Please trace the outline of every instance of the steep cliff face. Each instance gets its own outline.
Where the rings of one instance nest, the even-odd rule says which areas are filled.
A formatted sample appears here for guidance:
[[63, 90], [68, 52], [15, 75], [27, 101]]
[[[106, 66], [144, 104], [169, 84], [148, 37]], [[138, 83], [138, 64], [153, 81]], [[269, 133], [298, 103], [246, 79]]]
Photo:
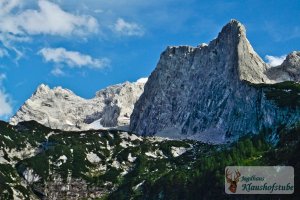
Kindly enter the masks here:
[[244, 26], [236, 20], [233, 20], [224, 27], [215, 40], [211, 41], [208, 45], [195, 48], [187, 46], [169, 47], [162, 54], [157, 66], [145, 86], [144, 92], [136, 104], [131, 119], [130, 130], [141, 135], [151, 135], [156, 134], [176, 138], [190, 138], [213, 142], [222, 142], [246, 133], [256, 133], [264, 127], [271, 127], [279, 123], [293, 123], [299, 119], [297, 109], [279, 108], [274, 101], [267, 100], [264, 94], [265, 89], [249, 84], [267, 84], [277, 82], [268, 77], [268, 67], [255, 52], [247, 39]]
[[99, 91], [93, 99], [85, 99], [75, 95], [72, 91], [58, 87], [51, 89], [44, 84], [40, 85], [31, 98], [27, 100], [17, 113], [10, 119], [10, 123], [14, 125], [22, 121], [28, 121], [33, 120], [54, 129], [69, 130], [82, 130], [95, 129], [109, 127], [115, 127], [126, 128], [129, 123], [129, 118], [132, 112], [135, 103], [143, 91], [144, 83], [140, 82], [131, 83], [128, 82], [111, 86]]

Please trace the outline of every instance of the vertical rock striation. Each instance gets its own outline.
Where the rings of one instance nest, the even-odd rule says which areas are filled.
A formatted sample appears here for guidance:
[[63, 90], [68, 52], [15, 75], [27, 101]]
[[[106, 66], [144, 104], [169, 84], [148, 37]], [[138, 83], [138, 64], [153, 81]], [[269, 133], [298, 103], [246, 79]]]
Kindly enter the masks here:
[[144, 88], [144, 92], [136, 103], [131, 117], [130, 130], [141, 135], [152, 135], [156, 134], [174, 138], [190, 138], [213, 142], [224, 142], [228, 138], [233, 138], [246, 133], [256, 133], [264, 127], [271, 127], [279, 122], [294, 123], [298, 118], [297, 111], [280, 109], [273, 101], [266, 100], [263, 90], [250, 84], [267, 84], [276, 82], [268, 77], [268, 67], [253, 49], [246, 37], [245, 27], [239, 22], [232, 19], [222, 30], [216, 39], [212, 41], [207, 45], [202, 45], [196, 48], [187, 46], [169, 47], [162, 53], [156, 68], [150, 76]]

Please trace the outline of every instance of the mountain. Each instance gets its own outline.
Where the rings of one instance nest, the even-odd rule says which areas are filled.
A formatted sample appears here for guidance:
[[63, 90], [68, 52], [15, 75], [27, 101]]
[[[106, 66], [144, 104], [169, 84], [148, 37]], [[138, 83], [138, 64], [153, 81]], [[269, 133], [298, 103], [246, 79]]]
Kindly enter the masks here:
[[[21, 122], [16, 126], [0, 121], [0, 199], [6, 200], [29, 200], [40, 199], [44, 200], [65, 199], [91, 199], [112, 200], [143, 199], [147, 200], [166, 199], [184, 199], [188, 200], [199, 199], [199, 195], [203, 199], [227, 199], [228, 195], [224, 192], [224, 170], [226, 166], [238, 165], [249, 166], [295, 166], [295, 191], [293, 195], [251, 195], [251, 199], [299, 199], [300, 162], [298, 154], [300, 147], [300, 127], [298, 126], [291, 130], [282, 129], [277, 132], [279, 140], [276, 145], [270, 143], [268, 139], [272, 134], [266, 131], [256, 135], [250, 135], [240, 138], [236, 143], [215, 145], [188, 140], [168, 140], [156, 137], [143, 137], [122, 131], [112, 130], [96, 130], [69, 132], [51, 129], [33, 121]], [[243, 199], [246, 197], [236, 195], [236, 199]]]
[[53, 129], [72, 130], [83, 130], [116, 127], [124, 129], [129, 125], [129, 118], [132, 112], [134, 104], [137, 100], [143, 91], [144, 83], [143, 81], [138, 81], [133, 83], [127, 82], [120, 84], [110, 86], [97, 92], [95, 97], [91, 99], [85, 99], [75, 95], [72, 91], [58, 87], [51, 89], [47, 86], [43, 84], [39, 86], [34, 94], [24, 104], [15, 115], [10, 119], [10, 123], [14, 125], [20, 122], [33, 120]]
[[[82, 199], [86, 198], [93, 199], [98, 199], [111, 193], [119, 187], [124, 179], [129, 179], [129, 174], [133, 174], [133, 177], [137, 176], [137, 180], [130, 182], [137, 192], [143, 181], [160, 176], [175, 167], [177, 160], [181, 160], [180, 156], [195, 147], [197, 143], [192, 141], [173, 141], [160, 138], [144, 138], [130, 133], [113, 130], [96, 130], [68, 132], [57, 130], [53, 130], [34, 121], [20, 122], [17, 126], [13, 126], [4, 122], [0, 121], [0, 199]], [[143, 176], [142, 181], [139, 173], [145, 173], [149, 168], [167, 164], [167, 165], [159, 170], [155, 171]]]
[[[197, 47], [183, 46], [169, 47], [162, 53], [157, 66], [150, 76], [146, 84], [142, 95], [136, 103], [130, 119], [130, 130], [141, 135], [156, 135], [174, 138], [189, 138], [208, 142], [221, 143], [232, 140], [246, 133], [257, 133], [264, 129], [276, 130], [281, 125], [291, 126], [300, 120], [300, 114], [298, 98], [299, 85], [293, 82], [287, 83], [281, 81], [298, 81], [299, 67], [299, 53], [294, 52], [288, 56], [281, 66], [274, 68], [270, 68], [253, 49], [246, 36], [245, 28], [239, 21], [233, 20], [223, 27], [217, 38], [212, 41], [207, 45], [202, 45]], [[288, 105], [287, 99], [293, 99]]]
[[270, 78], [271, 79], [276, 81], [277, 82], [290, 81], [299, 82], [300, 80], [300, 51], [295, 51], [289, 54], [288, 54], [286, 58], [282, 64], [278, 66], [270, 68], [267, 72], [267, 74]]
[[[299, 158], [300, 138], [299, 108], [300, 104], [300, 85], [298, 81], [299, 53], [295, 52], [288, 55], [282, 65], [271, 68], [256, 54], [247, 39], [243, 25], [234, 20], [223, 28], [219, 36], [208, 45], [202, 45], [196, 48], [184, 46], [168, 48], [162, 55], [157, 67], [152, 74], [144, 87], [144, 83], [127, 83], [111, 86], [98, 92], [93, 99], [84, 99], [75, 95], [72, 91], [59, 87], [52, 89], [42, 84], [11, 120], [10, 124], [0, 121], [0, 199], [43, 199], [81, 199], [122, 200], [129, 199], [138, 200], [175, 199], [229, 199], [225, 193], [224, 170], [226, 166], [294, 166], [295, 191], [290, 195], [251, 195], [250, 199], [300, 199], [300, 162]], [[134, 109], [130, 119], [130, 128], [141, 136], [118, 128], [127, 124], [134, 105]], [[235, 199], [244, 199], [245, 195], [236, 194]], [[101, 127], [117, 127], [116, 129], [100, 130]], [[160, 134], [174, 139], [158, 137]]]

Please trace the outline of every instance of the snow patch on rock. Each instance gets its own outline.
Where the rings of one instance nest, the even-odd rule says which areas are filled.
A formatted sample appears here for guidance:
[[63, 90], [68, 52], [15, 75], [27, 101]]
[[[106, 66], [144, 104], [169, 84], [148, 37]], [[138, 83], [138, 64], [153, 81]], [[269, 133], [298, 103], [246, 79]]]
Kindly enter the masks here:
[[59, 157], [56, 162], [55, 165], [59, 167], [60, 166], [65, 163], [66, 163], [67, 159], [68, 158], [64, 155], [63, 155]]
[[98, 155], [92, 152], [88, 153], [86, 157], [87, 157], [87, 160], [91, 163], [95, 164], [100, 162], [101, 160], [98, 156]]
[[120, 167], [120, 162], [119, 162], [116, 160], [114, 160], [111, 166], [117, 169], [121, 168]]
[[134, 134], [128, 134], [128, 132], [121, 132], [120, 137], [123, 139], [128, 139], [132, 141], [138, 140], [141, 141], [143, 140], [141, 137]]
[[144, 184], [145, 180], [143, 181], [132, 188], [134, 191], [138, 189], [140, 186]]
[[172, 146], [171, 148], [171, 152], [173, 156], [173, 157], [177, 157], [185, 153], [188, 149], [184, 147], [176, 147]]
[[14, 158], [16, 158], [20, 160], [35, 156], [38, 152], [38, 150], [37, 149], [32, 147], [29, 143], [27, 143], [25, 148], [19, 149], [21, 150], [13, 149], [12, 149], [5, 147], [4, 150], [7, 154], [11, 161], [10, 162], [11, 164], [15, 164], [19, 161]]
[[4, 157], [5, 154], [4, 154], [3, 150], [0, 150], [0, 164], [8, 164], [9, 163]]
[[25, 199], [25, 196], [24, 198], [23, 193], [20, 192], [20, 191], [13, 187], [11, 187], [11, 188], [13, 192], [13, 200], [21, 200]]
[[145, 84], [148, 80], [148, 78], [146, 77], [144, 77], [139, 79], [135, 82], [140, 83], [144, 83]]
[[23, 176], [26, 181], [30, 184], [31, 184], [40, 180], [41, 178], [40, 176], [35, 173], [34, 173], [33, 169], [28, 168], [23, 172]]
[[132, 154], [130, 152], [128, 156], [128, 160], [129, 162], [133, 162], [138, 158], [136, 157], [132, 157]]
[[163, 159], [163, 158], [167, 158], [167, 156], [165, 156], [161, 150], [156, 150], [153, 152], [146, 152], [145, 155], [147, 155], [149, 157]]

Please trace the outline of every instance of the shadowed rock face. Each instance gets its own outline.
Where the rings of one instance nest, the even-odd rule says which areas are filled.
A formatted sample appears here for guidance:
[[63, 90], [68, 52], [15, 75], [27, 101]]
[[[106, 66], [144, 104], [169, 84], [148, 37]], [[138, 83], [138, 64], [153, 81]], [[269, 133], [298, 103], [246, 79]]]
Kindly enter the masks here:
[[[264, 127], [270, 127], [282, 121], [296, 122], [298, 115], [291, 114], [298, 111], [281, 110], [272, 102], [266, 100], [262, 89], [249, 85], [249, 83], [258, 84], [275, 83], [268, 76], [268, 67], [253, 49], [246, 37], [245, 28], [239, 21], [233, 20], [224, 27], [216, 39], [210, 42], [208, 46], [202, 45], [196, 48], [187, 46], [169, 47], [162, 53], [156, 68], [149, 78], [145, 86], [144, 92], [136, 104], [131, 119], [130, 130], [141, 135], [152, 135], [156, 134], [176, 138], [190, 138], [213, 142], [224, 142], [228, 138], [234, 138], [246, 133], [256, 133]], [[288, 119], [289, 112], [292, 117]]]
[[144, 83], [138, 82], [132, 83], [126, 82], [126, 83], [110, 86], [102, 90], [98, 91], [95, 97], [91, 99], [85, 99], [75, 95], [72, 91], [58, 87], [51, 89], [47, 86], [43, 84], [38, 87], [37, 91], [33, 94], [31, 98], [27, 100], [17, 113], [10, 119], [10, 123], [14, 125], [22, 121], [28, 121], [33, 120], [54, 129], [69, 130], [81, 130], [96, 129], [108, 127], [119, 127], [126, 128], [129, 124], [129, 117], [131, 114], [135, 103], [143, 91]]

